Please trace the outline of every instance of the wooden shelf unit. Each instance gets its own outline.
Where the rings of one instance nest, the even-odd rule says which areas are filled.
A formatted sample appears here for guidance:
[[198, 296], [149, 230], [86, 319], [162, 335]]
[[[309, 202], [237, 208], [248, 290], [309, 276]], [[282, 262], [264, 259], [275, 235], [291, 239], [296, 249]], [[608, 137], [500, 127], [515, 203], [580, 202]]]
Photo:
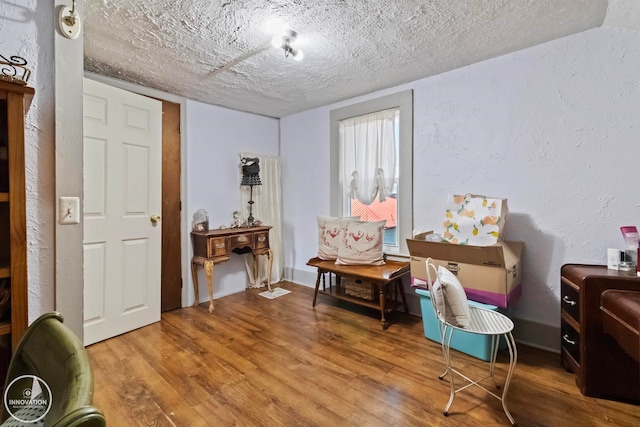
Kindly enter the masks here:
[[0, 335], [10, 335], [11, 347], [14, 351], [28, 325], [27, 282], [26, 196], [25, 149], [25, 116], [34, 94], [33, 88], [15, 83], [0, 80], [0, 279], [10, 286], [11, 292], [9, 314], [0, 319]]

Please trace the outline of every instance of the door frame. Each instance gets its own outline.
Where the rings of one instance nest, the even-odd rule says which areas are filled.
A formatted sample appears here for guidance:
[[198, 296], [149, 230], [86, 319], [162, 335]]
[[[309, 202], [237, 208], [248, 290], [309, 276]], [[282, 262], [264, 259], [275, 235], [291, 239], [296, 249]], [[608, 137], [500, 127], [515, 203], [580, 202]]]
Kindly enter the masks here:
[[148, 88], [86, 71], [85, 70], [84, 77], [125, 90], [142, 95], [171, 102], [180, 105], [180, 167], [181, 171], [180, 178], [180, 196], [183, 209], [181, 214], [180, 223], [181, 234], [180, 238], [181, 244], [181, 276], [183, 285], [181, 291], [182, 307], [186, 307], [190, 305], [188, 279], [190, 261], [189, 256], [190, 240], [188, 215], [183, 208], [188, 206], [187, 178], [188, 174], [187, 163], [187, 152], [186, 111], [186, 106], [187, 100], [181, 97], [154, 89]]
[[182, 300], [181, 295], [183, 284], [181, 269], [181, 256], [180, 239], [182, 232], [180, 221], [182, 214], [180, 183], [180, 124], [180, 105], [166, 100], [159, 100], [162, 104], [162, 156], [161, 163], [162, 167], [161, 180], [162, 208], [161, 277], [161, 312], [169, 311], [182, 306]]

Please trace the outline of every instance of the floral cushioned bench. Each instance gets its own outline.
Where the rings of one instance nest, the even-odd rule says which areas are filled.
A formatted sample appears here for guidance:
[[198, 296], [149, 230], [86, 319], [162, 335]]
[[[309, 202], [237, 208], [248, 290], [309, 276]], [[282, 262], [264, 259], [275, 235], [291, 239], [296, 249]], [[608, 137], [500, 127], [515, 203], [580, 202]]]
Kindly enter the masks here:
[[[355, 217], [346, 218], [318, 216], [318, 256], [309, 260], [306, 265], [316, 267], [318, 271], [313, 302], [315, 308], [318, 293], [379, 310], [381, 314], [382, 329], [386, 329], [388, 325], [385, 315], [402, 305], [408, 314], [408, 308], [401, 279], [409, 274], [409, 262], [386, 261], [383, 251], [383, 237], [385, 221], [361, 221]], [[327, 287], [325, 275], [329, 273], [329, 286]], [[335, 282], [331, 280], [331, 274], [335, 274]], [[323, 283], [322, 291], [320, 288], [321, 279]], [[398, 293], [402, 301], [398, 301]]]

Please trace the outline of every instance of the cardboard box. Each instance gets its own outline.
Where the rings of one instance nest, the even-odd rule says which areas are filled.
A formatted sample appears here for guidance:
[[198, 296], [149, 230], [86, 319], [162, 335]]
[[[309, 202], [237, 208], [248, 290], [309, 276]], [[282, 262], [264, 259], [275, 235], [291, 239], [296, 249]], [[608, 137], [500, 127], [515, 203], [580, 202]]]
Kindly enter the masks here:
[[[487, 361], [491, 359], [492, 336], [476, 334], [460, 330], [455, 330], [451, 340], [451, 347], [468, 355]], [[436, 317], [428, 290], [416, 289], [415, 292], [420, 296], [420, 303], [423, 322], [424, 333], [427, 338], [441, 344], [441, 331]], [[489, 305], [478, 303], [473, 301], [469, 301], [469, 305], [487, 309], [497, 311], [497, 307], [493, 305]], [[499, 349], [506, 348], [506, 343], [502, 336], [499, 343]]]
[[413, 239], [407, 239], [408, 248], [411, 256], [410, 263], [412, 285], [416, 279], [427, 281], [426, 266], [426, 259], [431, 257], [436, 265], [445, 267], [455, 274], [465, 289], [468, 299], [505, 308], [514, 303], [521, 294], [521, 255], [524, 246], [522, 242], [510, 242], [504, 241], [491, 246], [472, 246], [428, 241], [424, 240], [429, 232], [418, 235]]

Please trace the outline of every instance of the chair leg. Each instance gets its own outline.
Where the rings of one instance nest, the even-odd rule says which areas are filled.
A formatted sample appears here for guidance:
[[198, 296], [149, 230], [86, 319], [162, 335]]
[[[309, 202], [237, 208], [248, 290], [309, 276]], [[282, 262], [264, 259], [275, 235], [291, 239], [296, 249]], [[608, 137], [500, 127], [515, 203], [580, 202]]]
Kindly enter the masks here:
[[509, 420], [513, 426], [517, 425], [514, 419], [510, 413], [507, 406], [506, 399], [510, 384], [511, 379], [517, 362], [517, 348], [514, 339], [510, 331], [509, 333], [505, 334], [504, 335], [509, 351], [510, 358], [509, 367], [504, 387], [501, 398], [503, 409]]
[[[510, 332], [504, 334], [509, 352], [509, 366], [504, 386], [501, 395], [497, 395], [478, 383], [491, 377], [497, 388], [500, 388], [495, 379], [495, 365], [500, 339], [500, 335], [492, 336], [491, 357], [489, 364], [489, 375], [480, 380], [475, 381], [469, 378], [458, 371], [452, 368], [450, 351], [451, 345], [451, 341], [454, 329], [444, 325], [441, 329], [441, 344], [445, 366], [445, 370], [439, 379], [443, 379], [448, 373], [450, 386], [450, 396], [447, 404], [444, 409], [443, 414], [447, 416], [456, 394], [461, 391], [473, 385], [475, 385], [486, 391], [494, 397], [501, 401], [502, 407], [512, 426], [517, 426], [513, 417], [509, 411], [506, 400], [514, 370], [517, 362], [517, 350], [514, 338]], [[459, 375], [469, 382], [458, 390], [455, 387], [454, 374]]]
[[449, 400], [443, 412], [444, 416], [448, 416], [448, 412], [452, 404], [456, 394], [454, 378], [454, 373], [451, 367], [450, 346], [452, 337], [454, 330], [453, 328], [447, 328], [446, 325], [443, 334], [443, 353], [445, 360], [446, 370], [443, 376], [447, 373], [449, 373], [450, 391], [450, 395]]
[[491, 348], [489, 370], [490, 375], [497, 389], [500, 389], [500, 386], [497, 382], [494, 375], [495, 371], [495, 364], [499, 347], [500, 335], [495, 335], [491, 337]]
[[445, 352], [444, 338], [445, 328], [444, 324], [440, 322], [438, 322], [441, 343], [441, 347], [443, 354], [443, 362], [445, 365], [445, 369], [443, 373], [438, 377], [441, 381], [447, 374], [449, 372], [447, 364], [447, 356]]

